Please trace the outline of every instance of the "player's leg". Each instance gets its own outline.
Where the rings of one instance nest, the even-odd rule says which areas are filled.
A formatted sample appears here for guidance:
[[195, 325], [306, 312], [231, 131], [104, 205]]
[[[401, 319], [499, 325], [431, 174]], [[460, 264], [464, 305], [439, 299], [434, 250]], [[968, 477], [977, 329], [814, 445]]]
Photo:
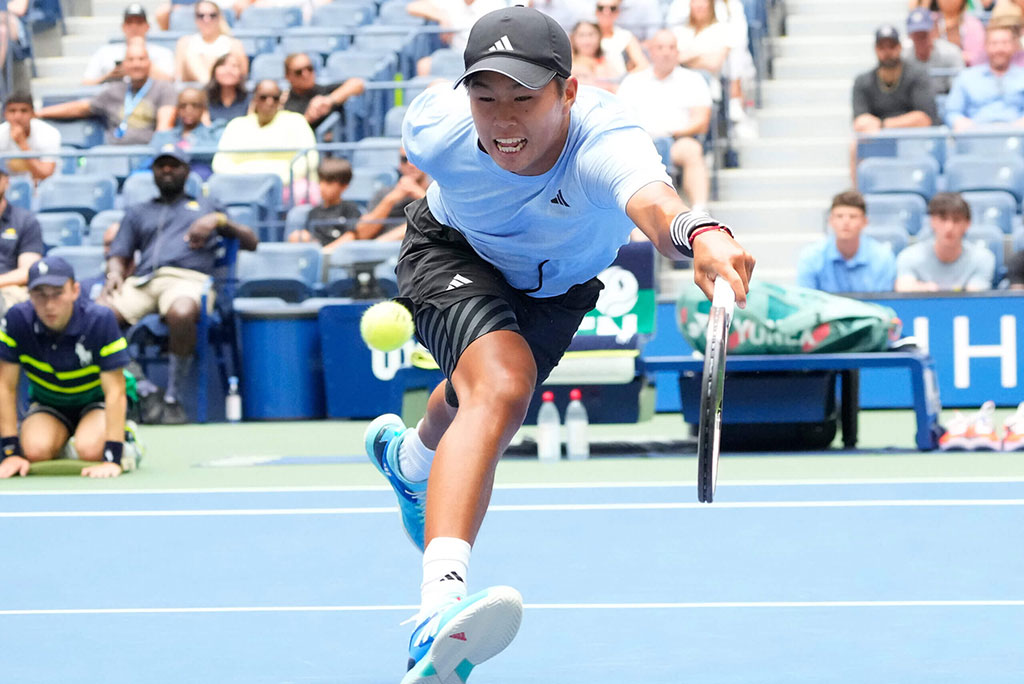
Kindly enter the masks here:
[[101, 402], [96, 402], [84, 408], [74, 432], [76, 450], [80, 460], [96, 462], [103, 460], [103, 451], [106, 440], [106, 424], [104, 406]]
[[692, 207], [706, 208], [709, 197], [709, 177], [704, 158], [703, 148], [700, 142], [694, 138], [684, 137], [674, 141], [670, 149], [670, 157], [674, 165], [683, 169], [683, 190]]
[[169, 337], [168, 341], [169, 361], [167, 386], [164, 396], [164, 409], [163, 422], [173, 424], [187, 423], [187, 416], [180, 402], [185, 380], [190, 370], [196, 343], [202, 291], [208, 278], [203, 274], [185, 269], [161, 269], [153, 283], [158, 299], [158, 311], [167, 324]]
[[27, 460], [34, 462], [51, 460], [57, 457], [70, 437], [71, 431], [67, 416], [57, 409], [37, 403], [33, 403], [22, 423], [20, 430], [20, 438], [22, 453]]

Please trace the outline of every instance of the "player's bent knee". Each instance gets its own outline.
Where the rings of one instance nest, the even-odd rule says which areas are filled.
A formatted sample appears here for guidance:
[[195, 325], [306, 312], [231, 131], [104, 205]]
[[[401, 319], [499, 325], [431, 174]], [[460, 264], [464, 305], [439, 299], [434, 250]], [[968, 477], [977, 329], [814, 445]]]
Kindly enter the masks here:
[[36, 441], [21, 439], [21, 446], [22, 454], [28, 461], [35, 462], [51, 460], [56, 457], [56, 451], [51, 443], [44, 441]]
[[104, 442], [86, 442], [76, 439], [76, 449], [79, 459], [85, 461], [101, 461], [103, 458], [103, 452]]

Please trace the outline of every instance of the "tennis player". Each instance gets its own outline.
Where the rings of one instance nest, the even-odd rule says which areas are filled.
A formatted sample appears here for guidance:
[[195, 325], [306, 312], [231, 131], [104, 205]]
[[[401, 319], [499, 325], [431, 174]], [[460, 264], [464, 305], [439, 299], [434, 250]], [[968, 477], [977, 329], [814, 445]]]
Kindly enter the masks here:
[[544, 381], [565, 351], [585, 314], [594, 307], [602, 285], [595, 276], [610, 264], [635, 225], [670, 259], [693, 257], [696, 284], [710, 297], [715, 275], [728, 279], [742, 307], [755, 261], [733, 238], [729, 229], [708, 215], [688, 211], [671, 184], [649, 135], [626, 117], [614, 94], [582, 86], [571, 75], [571, 47], [566, 33], [549, 17], [531, 8], [513, 7], [485, 14], [472, 28], [464, 56], [466, 70], [455, 85], [431, 87], [412, 102], [403, 125], [403, 144], [411, 162], [434, 178], [425, 197], [406, 208], [408, 227], [397, 268], [400, 298], [413, 312], [418, 338], [432, 353], [447, 378], [431, 394], [424, 419], [408, 430], [395, 415], [380, 416], [367, 428], [367, 454], [397, 492], [406, 533], [424, 553], [421, 607], [409, 646], [410, 663], [403, 684], [457, 684], [466, 680], [474, 666], [503, 650], [517, 634], [523, 601], [515, 589], [499, 586], [468, 596], [467, 583], [471, 548], [487, 510], [497, 462], [522, 423], [535, 387]]
[[[10, 307], [0, 324], [0, 478], [28, 474], [31, 463], [56, 458], [73, 434], [79, 459], [95, 463], [81, 470], [84, 476], [96, 478], [115, 477], [134, 464], [134, 449], [125, 457], [124, 441], [127, 435], [134, 439], [134, 424], [126, 424], [126, 382], [123, 370], [130, 360], [126, 342], [111, 311], [82, 297], [71, 266], [64, 259], [50, 256], [35, 262], [28, 270], [29, 301]], [[17, 386], [22, 369], [29, 381], [30, 406], [19, 433], [17, 418]]]

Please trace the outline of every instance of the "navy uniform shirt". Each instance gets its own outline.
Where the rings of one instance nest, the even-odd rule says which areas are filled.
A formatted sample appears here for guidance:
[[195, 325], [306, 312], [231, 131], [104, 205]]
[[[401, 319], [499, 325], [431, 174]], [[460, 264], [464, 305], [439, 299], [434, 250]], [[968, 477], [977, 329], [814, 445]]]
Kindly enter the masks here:
[[0, 215], [0, 274], [15, 270], [18, 266], [18, 257], [22, 254], [28, 252], [43, 255], [45, 251], [40, 224], [32, 213], [24, 209], [8, 204], [4, 211]]
[[218, 242], [216, 232], [212, 235], [205, 245], [197, 249], [190, 249], [184, 238], [193, 222], [202, 216], [222, 209], [205, 198], [195, 199], [186, 194], [171, 202], [158, 198], [132, 206], [127, 209], [115, 238], [111, 245], [110, 255], [130, 259], [137, 249], [142, 253], [134, 275], [145, 276], [164, 266], [170, 266], [189, 269], [213, 275]]
[[125, 367], [130, 361], [126, 343], [112, 311], [106, 307], [81, 299], [76, 300], [73, 313], [64, 331], [56, 333], [45, 327], [36, 314], [30, 301], [22, 302], [11, 307], [0, 322], [0, 360], [20, 364], [30, 382], [30, 398], [40, 403], [53, 406], [81, 406], [104, 399], [99, 373]]

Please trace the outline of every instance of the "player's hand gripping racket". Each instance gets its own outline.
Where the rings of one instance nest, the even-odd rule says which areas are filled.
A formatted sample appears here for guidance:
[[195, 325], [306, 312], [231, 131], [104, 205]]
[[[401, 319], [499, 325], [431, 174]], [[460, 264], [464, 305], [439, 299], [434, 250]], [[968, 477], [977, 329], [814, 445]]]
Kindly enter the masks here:
[[735, 294], [727, 279], [719, 277], [715, 279], [712, 303], [709, 315], [701, 387], [700, 416], [697, 440], [698, 470], [698, 501], [711, 504], [715, 493], [717, 479], [721, 426], [722, 405], [724, 393], [725, 367], [728, 335], [735, 303]]

